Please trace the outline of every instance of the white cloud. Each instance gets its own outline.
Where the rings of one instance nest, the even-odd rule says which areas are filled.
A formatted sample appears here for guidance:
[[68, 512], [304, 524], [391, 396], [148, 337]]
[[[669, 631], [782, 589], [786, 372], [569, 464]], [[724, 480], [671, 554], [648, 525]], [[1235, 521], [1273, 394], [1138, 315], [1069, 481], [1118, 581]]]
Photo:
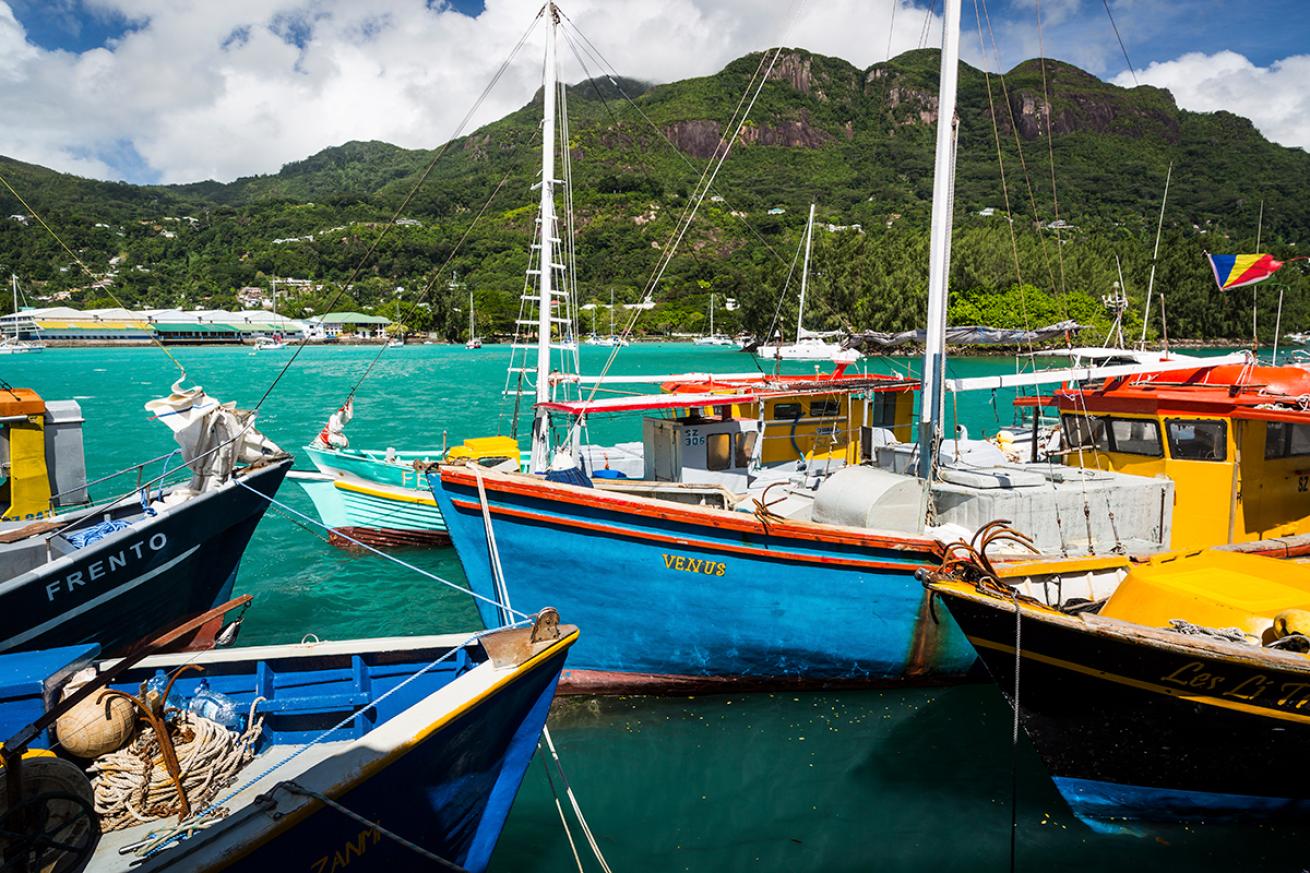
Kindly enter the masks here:
[[[86, 0], [95, 12], [124, 16], [136, 26], [106, 46], [79, 54], [41, 49], [27, 42], [7, 3], [0, 0], [0, 115], [23, 123], [0, 126], [0, 154], [90, 176], [122, 177], [121, 157], [129, 143], [161, 181], [176, 182], [273, 172], [285, 163], [348, 140], [380, 139], [407, 147], [433, 147], [446, 140], [540, 7], [542, 0], [489, 0], [477, 19], [420, 0]], [[782, 43], [846, 58], [861, 67], [885, 59], [893, 4], [851, 0], [811, 1], [798, 8], [797, 0], [569, 0], [562, 9], [624, 75], [658, 82], [711, 73], [741, 54]], [[524, 104], [540, 84], [540, 27], [474, 120], [475, 127]], [[926, 20], [931, 26], [930, 42], [940, 39], [940, 22], [912, 0], [896, 0], [891, 53], [918, 47]], [[567, 80], [583, 77], [566, 43], [560, 49]]]
[[[1170, 89], [1181, 108], [1203, 112], [1229, 110], [1250, 118], [1264, 136], [1282, 145], [1310, 148], [1310, 94], [1304, 86], [1310, 75], [1310, 55], [1291, 56], [1262, 67], [1254, 64], [1241, 54], [1226, 50], [1211, 54], [1189, 53], [1170, 61], [1153, 63], [1137, 73], [1139, 82]], [[1114, 80], [1116, 84], [1130, 87], [1133, 83], [1130, 75], [1122, 74]]]

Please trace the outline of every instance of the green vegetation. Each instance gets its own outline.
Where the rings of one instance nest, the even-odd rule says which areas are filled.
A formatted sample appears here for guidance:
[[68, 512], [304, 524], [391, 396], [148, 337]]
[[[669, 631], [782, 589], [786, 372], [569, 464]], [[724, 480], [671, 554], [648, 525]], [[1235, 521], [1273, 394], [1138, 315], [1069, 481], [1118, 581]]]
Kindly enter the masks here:
[[[1264, 141], [1249, 122], [1231, 114], [1179, 111], [1168, 92], [1149, 87], [1122, 89], [1060, 62], [1046, 62], [1059, 219], [1071, 226], [1056, 230], [1041, 67], [1029, 60], [1002, 78], [962, 69], [951, 322], [1034, 327], [1070, 317], [1103, 329], [1109, 319], [1100, 301], [1118, 279], [1117, 257], [1139, 327], [1165, 170], [1175, 167], [1155, 288], [1166, 295], [1171, 337], [1239, 338], [1250, 336], [1250, 289], [1223, 296], [1214, 286], [1203, 251], [1254, 252], [1258, 204], [1264, 199], [1263, 249], [1290, 257], [1310, 234], [1310, 205], [1296, 186], [1310, 175], [1310, 154]], [[417, 223], [388, 224], [434, 152], [406, 150], [380, 142], [351, 142], [288, 165], [275, 175], [175, 186], [139, 186], [91, 181], [0, 158], [2, 172], [98, 277], [113, 271], [113, 296], [134, 306], [236, 307], [236, 289], [291, 276], [322, 286], [284, 299], [289, 315], [357, 308], [457, 338], [467, 331], [467, 292], [432, 276], [445, 261], [475, 293], [480, 334], [508, 333], [517, 314], [534, 215], [540, 93], [531, 104], [451, 144], [403, 215]], [[642, 316], [638, 332], [704, 331], [710, 292], [719, 297], [718, 329], [763, 332], [772, 324], [794, 325], [798, 275], [779, 305], [811, 200], [818, 203], [808, 327], [896, 331], [922, 326], [938, 55], [920, 50], [861, 71], [840, 60], [794, 50], [784, 54], [706, 202], [654, 295], [660, 307]], [[714, 75], [650, 88], [628, 80], [583, 82], [568, 89], [581, 302], [637, 301], [730, 114], [761, 56], [751, 54]], [[26, 210], [8, 194], [0, 197], [0, 268], [17, 272], [33, 295], [88, 307], [109, 299], [38, 224], [9, 218]], [[1310, 327], [1310, 290], [1298, 263], [1278, 275], [1287, 293], [1283, 329]], [[1278, 286], [1260, 285], [1263, 339], [1271, 338]], [[341, 288], [383, 229], [388, 235], [348, 291]], [[996, 137], [1004, 160], [1008, 192], [1001, 190]], [[499, 186], [486, 212], [470, 233], [470, 223]], [[1014, 224], [1004, 217], [1007, 192]]]

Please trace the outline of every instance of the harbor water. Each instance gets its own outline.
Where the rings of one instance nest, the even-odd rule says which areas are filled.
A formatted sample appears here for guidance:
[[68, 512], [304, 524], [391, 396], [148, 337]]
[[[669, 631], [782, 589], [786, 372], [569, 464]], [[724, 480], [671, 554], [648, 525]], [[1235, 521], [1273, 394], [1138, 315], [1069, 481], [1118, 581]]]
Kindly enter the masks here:
[[[1310, 868], [1309, 827], [1202, 823], [1095, 833], [1072, 817], [1025, 739], [1011, 745], [1011, 712], [992, 685], [980, 682], [948, 688], [650, 698], [563, 698], [552, 713], [552, 731], [570, 782], [615, 873], [658, 871], [877, 871], [1009, 870], [1012, 809], [1017, 823], [1016, 866], [1028, 870], [1248, 869], [1297, 871]], [[479, 620], [466, 595], [375, 556], [332, 548], [323, 531], [293, 514], [314, 514], [302, 490], [289, 480], [261, 524], [242, 564], [236, 591], [255, 595], [239, 643], [254, 644], [462, 631], [476, 628]], [[416, 449], [506, 430], [511, 409], [501, 395], [508, 348], [411, 345], [385, 351], [358, 393], [348, 434], [354, 446]], [[77, 399], [83, 408], [88, 475], [94, 479], [172, 449], [171, 435], [142, 409], [144, 402], [167, 394], [178, 371], [157, 349], [59, 349], [4, 359], [0, 379], [55, 399]], [[293, 454], [319, 430], [377, 353], [377, 347], [306, 347], [259, 410], [259, 429]], [[497, 873], [576, 870], [542, 761], [530, 770], [492, 864]], [[252, 352], [247, 348], [174, 349], [190, 380], [218, 398], [251, 408], [294, 352]], [[752, 359], [736, 350], [680, 344], [639, 344], [620, 351], [614, 373], [752, 372]], [[948, 401], [948, 410], [976, 437], [1012, 424], [1011, 395], [979, 393]], [[453, 551], [404, 551], [404, 560], [458, 584], [464, 579]], [[952, 358], [948, 377], [1013, 372], [1013, 357]], [[635, 417], [590, 423], [596, 443], [640, 437]], [[133, 490], [134, 474], [92, 488], [97, 499]], [[905, 358], [874, 358], [866, 366], [876, 372], [914, 372]], [[610, 349], [583, 347], [583, 372], [598, 372]], [[574, 835], [588, 870], [596, 868], [575, 826]], [[732, 621], [732, 603], [723, 603], [723, 621]], [[159, 461], [145, 475], [163, 472]]]

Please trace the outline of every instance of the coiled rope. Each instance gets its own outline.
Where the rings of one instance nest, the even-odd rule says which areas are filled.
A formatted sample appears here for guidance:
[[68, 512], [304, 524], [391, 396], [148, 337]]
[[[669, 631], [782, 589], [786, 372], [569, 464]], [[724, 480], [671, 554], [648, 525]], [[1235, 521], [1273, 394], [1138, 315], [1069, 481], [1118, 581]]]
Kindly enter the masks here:
[[[108, 832], [179, 814], [182, 800], [166, 768], [159, 741], [152, 727], [145, 726], [126, 747], [99, 757], [87, 770], [91, 773], [96, 810], [103, 831]], [[238, 735], [213, 720], [185, 710], [177, 712], [173, 721], [173, 744], [181, 770], [181, 785], [188, 801], [198, 805], [207, 803], [221, 790], [231, 783], [239, 771], [253, 759], [255, 745], [261, 734], [264, 719], [255, 715], [256, 704], [264, 698], [257, 698], [251, 703], [245, 730]]]

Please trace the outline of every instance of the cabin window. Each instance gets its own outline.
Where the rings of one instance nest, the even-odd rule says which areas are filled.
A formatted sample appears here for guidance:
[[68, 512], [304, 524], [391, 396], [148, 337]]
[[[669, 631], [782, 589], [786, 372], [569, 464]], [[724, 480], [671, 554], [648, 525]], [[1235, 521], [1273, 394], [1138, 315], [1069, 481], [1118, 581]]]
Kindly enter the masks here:
[[708, 435], [706, 443], [706, 455], [707, 469], [713, 471], [725, 470], [730, 466], [731, 458], [731, 434], [725, 433], [717, 433]]
[[735, 466], [739, 468], [745, 468], [749, 466], [754, 450], [758, 434], [754, 431], [746, 431], [738, 434], [736, 440]]
[[838, 399], [834, 398], [826, 398], [828, 399], [812, 400], [810, 407], [810, 415], [813, 417], [834, 417], [840, 415], [840, 404]]
[[896, 414], [898, 393], [889, 391], [874, 392], [872, 406], [872, 426], [887, 429], [894, 429], [896, 425]]
[[1204, 420], [1167, 419], [1166, 426], [1171, 456], [1175, 459], [1185, 460], [1222, 461], [1226, 460], [1226, 423], [1222, 421]]
[[1298, 456], [1310, 455], [1310, 425], [1303, 425], [1271, 421], [1266, 423], [1266, 436], [1265, 459], [1271, 459]]
[[1105, 427], [1105, 421], [1097, 417], [1067, 414], [1062, 417], [1064, 434], [1069, 448], [1105, 451], [1110, 450]]
[[776, 403], [773, 408], [774, 418], [784, 420], [801, 418], [803, 414], [803, 408], [801, 403], [797, 402], [790, 403]]
[[1162, 446], [1157, 421], [1146, 419], [1110, 419], [1110, 434], [1114, 452], [1158, 457], [1163, 455]]

